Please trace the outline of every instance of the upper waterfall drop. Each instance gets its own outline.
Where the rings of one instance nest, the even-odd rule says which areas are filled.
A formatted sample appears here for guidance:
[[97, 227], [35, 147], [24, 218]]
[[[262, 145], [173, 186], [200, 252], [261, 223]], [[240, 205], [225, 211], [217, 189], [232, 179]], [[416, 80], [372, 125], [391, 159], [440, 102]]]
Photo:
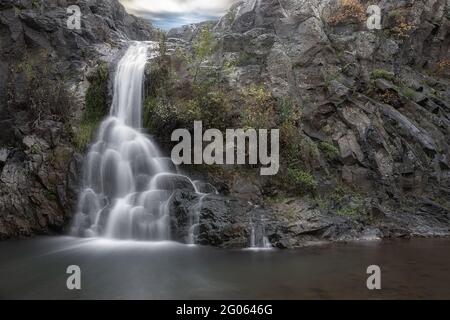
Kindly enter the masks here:
[[[149, 58], [156, 56], [157, 44], [146, 42], [133, 42], [118, 64], [114, 81], [114, 95], [110, 115], [101, 125], [95, 141], [92, 145], [85, 160], [83, 183], [83, 190], [79, 198], [78, 209], [73, 226], [73, 234], [91, 237], [100, 236], [117, 239], [150, 240], [170, 240], [170, 223], [169, 200], [176, 189], [186, 189], [201, 196], [195, 183], [187, 177], [178, 173], [171, 160], [163, 157], [157, 146], [150, 137], [144, 134], [142, 128], [143, 85], [146, 65]], [[196, 229], [194, 224], [186, 236], [186, 242], [193, 243], [195, 237], [193, 233]], [[198, 223], [198, 219], [193, 217], [192, 222]], [[198, 215], [198, 208], [191, 214]]]
[[127, 51], [121, 60], [118, 65], [114, 82], [114, 93], [111, 111], [111, 116], [116, 117], [122, 121], [128, 126], [135, 128], [140, 128], [142, 120], [143, 79], [148, 56], [150, 43], [134, 43]]

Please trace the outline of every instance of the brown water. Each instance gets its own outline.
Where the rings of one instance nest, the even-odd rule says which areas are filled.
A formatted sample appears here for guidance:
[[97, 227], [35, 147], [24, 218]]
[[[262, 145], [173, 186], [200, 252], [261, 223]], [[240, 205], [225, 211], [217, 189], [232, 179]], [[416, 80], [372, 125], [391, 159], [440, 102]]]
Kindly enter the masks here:
[[[422, 239], [398, 241], [356, 243], [313, 247], [292, 251], [274, 250], [270, 251], [222, 250], [211, 248], [185, 246], [173, 243], [161, 243], [113, 242], [102, 240], [85, 240], [63, 237], [50, 237], [0, 243], [0, 298], [15, 299], [393, 299], [398, 298], [415, 299], [419, 298], [450, 299], [450, 239]], [[66, 287], [66, 268], [70, 265], [79, 265], [82, 271], [82, 291], [69, 291]], [[367, 266], [380, 265], [382, 272], [382, 291], [369, 291], [366, 286]]]

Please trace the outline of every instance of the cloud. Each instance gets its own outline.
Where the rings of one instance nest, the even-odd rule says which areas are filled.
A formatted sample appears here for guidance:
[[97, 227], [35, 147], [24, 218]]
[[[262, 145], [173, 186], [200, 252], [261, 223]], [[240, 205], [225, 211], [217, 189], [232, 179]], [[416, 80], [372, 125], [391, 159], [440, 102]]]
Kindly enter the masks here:
[[191, 23], [195, 23], [207, 20], [214, 20], [225, 14], [227, 10], [235, 0], [119, 0], [126, 8], [128, 12], [147, 19], [151, 21], [157, 26], [166, 29]]

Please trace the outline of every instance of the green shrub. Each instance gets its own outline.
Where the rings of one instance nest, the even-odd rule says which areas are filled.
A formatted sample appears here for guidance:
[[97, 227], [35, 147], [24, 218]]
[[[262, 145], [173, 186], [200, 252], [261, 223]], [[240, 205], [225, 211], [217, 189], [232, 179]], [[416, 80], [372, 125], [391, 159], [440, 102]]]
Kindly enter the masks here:
[[281, 98], [283, 99], [278, 99], [277, 103], [278, 107], [277, 114], [278, 112], [278, 121], [280, 124], [287, 123], [285, 122], [295, 125], [297, 125], [301, 117], [299, 112], [296, 107], [290, 99], [286, 98]]
[[167, 53], [167, 37], [165, 32], [163, 32], [159, 31], [157, 36], [158, 38], [158, 47], [159, 57], [165, 57]]
[[215, 49], [217, 44], [215, 41], [214, 34], [208, 26], [204, 26], [200, 31], [193, 41], [192, 50], [193, 48], [193, 53], [191, 58], [191, 62], [193, 66], [193, 83], [195, 84], [200, 71], [201, 65], [211, 56]]
[[382, 69], [374, 69], [371, 74], [371, 78], [374, 80], [379, 79], [384, 79], [393, 81], [395, 78], [395, 74], [392, 72]]
[[83, 152], [86, 147], [91, 141], [93, 137], [98, 126], [94, 123], [81, 123], [75, 136], [74, 140], [74, 144], [76, 148], [79, 152]]
[[150, 96], [145, 98], [143, 106], [143, 123], [144, 127], [148, 129], [152, 132], [155, 132], [157, 128], [155, 120], [157, 112], [158, 104], [159, 103], [158, 99], [152, 96]]
[[328, 212], [340, 216], [350, 218], [355, 218], [360, 217], [364, 210], [364, 196], [361, 195], [341, 185], [337, 185], [334, 191], [324, 196], [316, 195], [311, 201], [323, 212]]
[[290, 180], [289, 184], [290, 183], [294, 185], [298, 188], [300, 188], [300, 193], [310, 192], [315, 190], [316, 189], [318, 184], [313, 175], [307, 172], [300, 169], [290, 169], [292, 168], [288, 169], [288, 177]]
[[351, 196], [347, 204], [340, 208], [336, 213], [337, 215], [350, 218], [355, 218], [360, 216], [363, 210], [363, 202], [362, 198], [358, 195], [354, 195], [356, 196]]
[[329, 87], [332, 81], [341, 79], [342, 77], [342, 75], [337, 71], [333, 72], [331, 72], [324, 75], [325, 84], [328, 88]]
[[[45, 117], [55, 119], [58, 121], [67, 121], [73, 109], [74, 101], [74, 97], [73, 92], [66, 86], [66, 79], [62, 77], [59, 73], [54, 71], [54, 64], [47, 50], [43, 49], [33, 54], [27, 52], [24, 55], [22, 61], [13, 67], [15, 77], [22, 75], [26, 81], [27, 99], [26, 104], [31, 116], [33, 117], [32, 121], [38, 122]], [[15, 92], [12, 90], [12, 98], [15, 98]]]
[[239, 56], [236, 62], [236, 66], [238, 66], [240, 67], [249, 65], [254, 64], [257, 62], [257, 57], [253, 55], [251, 55], [245, 52], [241, 52], [240, 51]]
[[416, 91], [408, 87], [402, 87], [400, 90], [400, 91], [406, 98], [411, 99], [411, 100], [415, 98], [416, 95]]
[[360, 213], [358, 209], [359, 208], [352, 207], [348, 206], [350, 207], [345, 207], [338, 210], [336, 214], [340, 216], [347, 217], [357, 217]]
[[104, 117], [108, 110], [108, 106], [107, 102], [108, 98], [108, 82], [109, 72], [108, 68], [106, 64], [101, 64], [88, 78], [90, 85], [87, 91], [85, 98], [85, 110], [83, 118], [83, 121], [90, 122], [99, 122]]
[[253, 84], [243, 90], [242, 97], [241, 96], [243, 107], [240, 117], [241, 126], [248, 128], [261, 129], [271, 129], [276, 127], [276, 112], [277, 104], [270, 91], [261, 85], [258, 86]]
[[320, 150], [325, 154], [328, 159], [335, 159], [339, 154], [339, 150], [337, 147], [330, 143], [326, 142], [321, 142], [319, 145]]
[[229, 98], [220, 90], [213, 90], [207, 93], [208, 88], [206, 87], [199, 90], [197, 93], [198, 110], [195, 104], [188, 104], [191, 108], [187, 111], [191, 111], [196, 117], [196, 120], [202, 119], [206, 127], [224, 130], [232, 126], [230, 117], [231, 109]]

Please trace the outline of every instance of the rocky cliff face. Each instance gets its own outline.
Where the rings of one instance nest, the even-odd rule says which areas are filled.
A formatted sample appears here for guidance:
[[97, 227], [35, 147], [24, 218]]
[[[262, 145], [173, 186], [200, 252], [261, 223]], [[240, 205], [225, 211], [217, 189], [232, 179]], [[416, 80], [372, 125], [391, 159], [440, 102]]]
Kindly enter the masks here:
[[81, 10], [81, 30], [68, 30], [66, 8], [74, 2], [62, 1], [0, 0], [0, 227], [0, 239], [60, 230], [74, 212], [80, 171], [81, 154], [92, 133], [83, 122], [91, 123], [92, 114], [102, 113], [105, 106], [108, 87], [98, 81], [103, 79], [106, 84], [109, 63], [117, 58], [125, 40], [151, 40], [154, 36], [154, 30], [146, 22], [127, 14], [118, 1], [94, 0], [75, 1]]
[[[217, 43], [210, 58], [203, 61], [199, 77], [220, 79], [215, 88], [234, 98], [226, 100], [230, 119], [245, 112], [242, 90], [255, 84], [267, 90], [270, 98], [277, 101], [273, 118], [279, 118], [287, 104], [298, 117], [289, 120], [298, 124], [281, 134], [291, 134], [286, 149], [298, 143], [298, 148], [283, 157], [282, 182], [255, 177], [247, 178], [241, 173], [228, 175], [226, 190], [239, 197], [253, 195], [252, 201], [262, 206], [266, 234], [275, 246], [290, 247], [318, 240], [343, 240], [363, 238], [448, 235], [450, 231], [450, 105], [449, 2], [444, 0], [404, 1], [379, 1], [382, 17], [381, 30], [368, 30], [366, 10], [371, 1], [271, 0], [250, 0], [236, 3], [212, 30]], [[200, 228], [201, 237], [211, 236], [209, 215], [213, 212], [207, 202], [203, 211], [205, 223]], [[221, 232], [244, 229], [248, 237], [249, 231], [238, 220], [225, 222]], [[168, 105], [175, 105], [180, 94], [178, 90], [177, 96], [168, 101]], [[185, 84], [189, 76], [182, 67], [178, 73], [185, 76]], [[292, 196], [297, 190], [305, 196]], [[264, 114], [264, 105], [257, 112]], [[199, 105], [208, 106], [200, 100]], [[192, 104], [191, 94], [187, 99]], [[253, 100], [262, 95], [253, 95]]]

